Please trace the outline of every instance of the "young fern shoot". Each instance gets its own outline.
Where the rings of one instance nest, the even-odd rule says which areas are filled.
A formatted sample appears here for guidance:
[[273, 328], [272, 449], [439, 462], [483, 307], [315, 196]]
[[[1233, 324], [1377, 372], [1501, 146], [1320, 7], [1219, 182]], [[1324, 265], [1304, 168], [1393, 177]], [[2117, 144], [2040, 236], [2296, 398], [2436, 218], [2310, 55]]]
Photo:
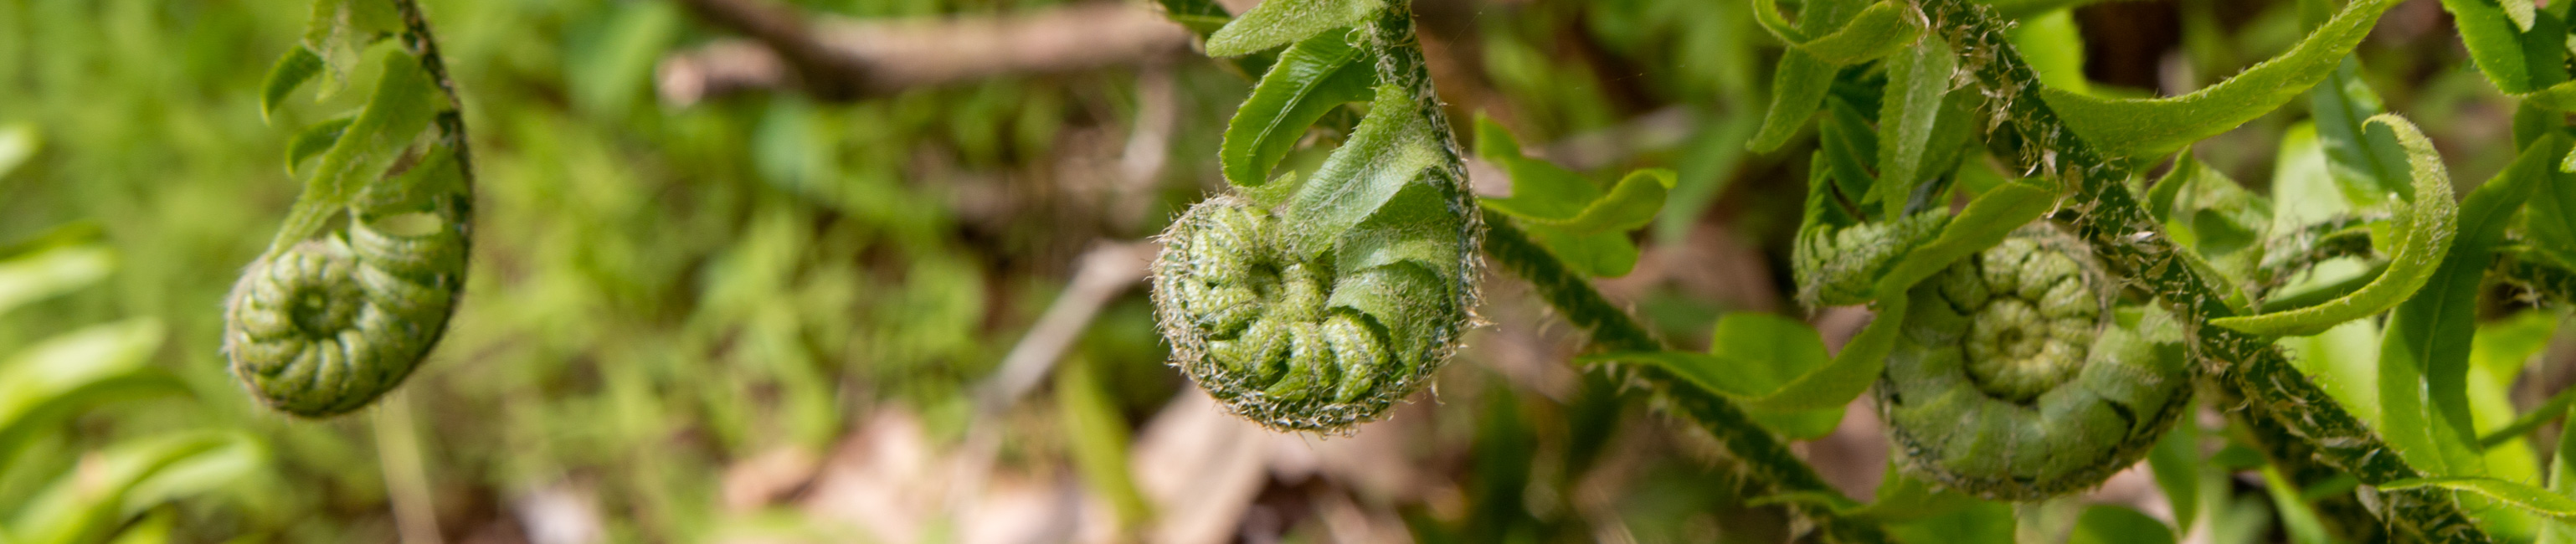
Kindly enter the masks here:
[[[1164, 233], [1165, 248], [1153, 267], [1153, 295], [1164, 336], [1174, 349], [1173, 363], [1233, 412], [1274, 429], [1337, 432], [1383, 417], [1393, 404], [1424, 388], [1456, 348], [1477, 300], [1481, 223], [1466, 187], [1461, 156], [1425, 70], [1408, 6], [1353, 2], [1321, 9], [1270, 1], [1215, 33], [1208, 45], [1212, 53], [1250, 53], [1293, 42], [1232, 122], [1223, 157], [1230, 180], [1242, 194], [1213, 197], [1194, 206]], [[1263, 179], [1295, 139], [1328, 109], [1366, 98], [1368, 114], [1312, 176]]]
[[459, 106], [428, 26], [414, 0], [337, 0], [319, 5], [306, 42], [283, 57], [269, 75], [263, 99], [264, 115], [302, 84], [320, 75], [328, 86], [339, 86], [361, 51], [382, 71], [365, 106], [351, 117], [319, 123], [297, 137], [288, 157], [290, 173], [310, 159], [302, 173], [307, 186], [269, 249], [249, 266], [227, 300], [223, 351], [233, 373], [259, 401], [282, 412], [303, 417], [326, 417], [358, 410], [403, 382], [441, 338], [464, 285], [472, 219], [472, 177]]

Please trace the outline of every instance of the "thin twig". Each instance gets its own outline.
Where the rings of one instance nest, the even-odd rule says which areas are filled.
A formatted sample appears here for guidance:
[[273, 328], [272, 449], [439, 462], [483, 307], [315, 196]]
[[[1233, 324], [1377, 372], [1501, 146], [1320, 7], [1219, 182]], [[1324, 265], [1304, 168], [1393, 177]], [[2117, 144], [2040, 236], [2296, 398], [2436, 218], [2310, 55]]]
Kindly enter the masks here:
[[812, 16], [771, 0], [681, 0], [704, 21], [742, 33], [752, 41], [722, 41], [663, 59], [658, 73], [658, 91], [667, 103], [685, 105], [726, 93], [794, 85], [824, 100], [849, 100], [1009, 74], [1061, 73], [1167, 58], [1190, 50], [1191, 33], [1144, 7], [1123, 2], [1079, 4], [997, 17], [858, 21]]

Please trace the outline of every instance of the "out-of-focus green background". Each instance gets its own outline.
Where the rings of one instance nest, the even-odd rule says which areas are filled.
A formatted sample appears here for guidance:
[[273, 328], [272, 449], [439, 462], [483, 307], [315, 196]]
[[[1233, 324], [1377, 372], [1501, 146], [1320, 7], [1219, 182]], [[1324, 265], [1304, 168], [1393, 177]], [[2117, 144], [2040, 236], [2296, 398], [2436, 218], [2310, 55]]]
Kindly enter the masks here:
[[[1774, 541], [1784, 536], [1776, 511], [1742, 506], [1726, 463], [1705, 457], [1704, 438], [1634, 406], [1592, 420], [1560, 405], [1578, 380], [1566, 332], [1508, 279], [1491, 281], [1486, 327], [1431, 393], [1353, 438], [1266, 434], [1220, 415], [1165, 365], [1141, 285], [1110, 299], [1047, 379], [988, 414], [977, 405], [1003, 358], [1065, 289], [1085, 250], [1150, 237], [1174, 211], [1221, 186], [1213, 159], [1223, 124], [1250, 84], [1191, 52], [1064, 73], [1006, 76], [834, 104], [787, 89], [730, 94], [681, 105], [655, 92], [663, 59], [733, 35], [668, 0], [423, 0], [462, 96], [479, 180], [471, 282], [447, 341], [385, 406], [329, 421], [294, 420], [259, 409], [231, 381], [217, 352], [221, 300], [240, 268], [263, 248], [297, 192], [283, 165], [293, 130], [355, 106], [355, 91], [261, 118], [257, 90], [267, 66], [301, 36], [309, 4], [239, 0], [0, 0], [0, 244], [52, 236], [0, 259], [62, 247], [105, 247], [114, 264], [103, 280], [0, 314], [0, 356], [91, 326], [150, 318], [166, 331], [142, 365], [185, 384], [184, 391], [89, 403], [1, 444], [0, 523], [21, 523], [50, 490], [112, 465], [102, 451], [193, 430], [239, 437], [222, 456], [189, 460], [107, 509], [180, 542], [765, 542], [1217, 539], [1327, 541]], [[1453, 115], [1491, 114], [1546, 156], [1605, 177], [1638, 165], [1676, 167], [1683, 178], [1637, 273], [1604, 285], [1685, 347], [1701, 343], [1724, 311], [1784, 311], [1786, 243], [1804, 178], [1797, 149], [1763, 157], [1744, 154], [1777, 48], [1740, 1], [1424, 0], [1425, 41]], [[2292, 2], [2187, 1], [2099, 5], [2054, 21], [2084, 29], [2096, 85], [2195, 88], [2284, 49], [2299, 33]], [[2456, 180], [2483, 179], [2506, 159], [2506, 110], [2463, 61], [2432, 0], [2399, 7], [2364, 51], [2384, 95], [2440, 139]], [[1012, 0], [802, 1], [807, 12], [860, 20], [991, 17], [1038, 11], [1054, 3]], [[2202, 158], [2259, 187], [2296, 106], [2201, 147]], [[1837, 483], [1858, 490], [1877, 482], [1867, 433], [1819, 441], [1810, 453]]]

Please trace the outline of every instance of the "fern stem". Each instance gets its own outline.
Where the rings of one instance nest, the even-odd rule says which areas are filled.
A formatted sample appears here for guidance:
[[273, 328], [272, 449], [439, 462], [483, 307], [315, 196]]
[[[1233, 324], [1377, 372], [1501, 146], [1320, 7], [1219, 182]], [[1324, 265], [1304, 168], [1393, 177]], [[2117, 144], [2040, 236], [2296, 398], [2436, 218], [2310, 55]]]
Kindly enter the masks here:
[[[2185, 322], [2196, 342], [2195, 353], [2214, 367], [2209, 374], [2218, 386], [2244, 398], [2253, 410], [2226, 410], [2242, 419], [2249, 413], [2268, 414], [2284, 433], [2313, 449], [2313, 458], [2371, 485], [2424, 475], [2406, 463], [2368, 427], [2336, 403], [2288, 361], [2282, 351], [2267, 340], [2209, 324], [2210, 319], [2234, 314], [2213, 284], [2181, 260], [2180, 249], [2163, 234], [2124, 183], [2130, 173], [2124, 165], [2100, 154], [2071, 131], [2041, 99], [2041, 82], [2006, 37], [2007, 22], [1990, 8], [1965, 0], [1919, 0], [1934, 29], [1965, 56], [1962, 66], [1982, 89], [1997, 120], [1990, 143], [2007, 158], [2025, 166], [2032, 176], [2058, 181], [2074, 198], [2066, 205], [2079, 231], [2112, 266], [2122, 269], [2132, 284], [2151, 293]], [[2363, 503], [2373, 503], [2392, 535], [2403, 541], [2486, 542], [2490, 540], [2447, 493], [2411, 490], [2363, 494]], [[2289, 448], [2274, 448], [2269, 454], [2279, 462], [2297, 462]]]
[[[1661, 404], [1712, 435], [1750, 474], [1755, 484], [1754, 496], [1788, 493], [1819, 493], [1842, 498], [1842, 494], [1821, 479], [1814, 469], [1790, 451], [1785, 441], [1756, 424], [1742, 409], [1727, 399], [1684, 384], [1682, 379], [1656, 367], [1633, 364], [1622, 369], [1650, 384], [1651, 392], [1665, 401]], [[1570, 322], [1588, 331], [1593, 349], [1607, 351], [1653, 351], [1667, 348], [1640, 324], [1499, 215], [1487, 211], [1484, 252], [1499, 265], [1532, 284], [1538, 294]], [[1834, 542], [1879, 543], [1890, 541], [1879, 526], [1868, 522], [1839, 516], [1828, 507], [1806, 502], [1789, 503], [1796, 514], [1820, 526]]]

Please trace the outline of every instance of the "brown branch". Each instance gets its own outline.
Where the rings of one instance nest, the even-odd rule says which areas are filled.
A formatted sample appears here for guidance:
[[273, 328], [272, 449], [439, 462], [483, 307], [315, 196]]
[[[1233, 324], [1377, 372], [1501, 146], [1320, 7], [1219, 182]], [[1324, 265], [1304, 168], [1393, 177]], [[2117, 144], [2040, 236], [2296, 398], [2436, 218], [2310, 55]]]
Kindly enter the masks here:
[[998, 17], [896, 20], [848, 20], [810, 16], [772, 0], [682, 0], [701, 20], [745, 34], [749, 41], [722, 41], [665, 58], [659, 68], [658, 89], [665, 102], [683, 105], [730, 92], [796, 86], [822, 100], [849, 100], [1008, 74], [1067, 72], [1154, 61], [1188, 51], [1194, 36], [1147, 7], [1126, 3], [1086, 3]]

